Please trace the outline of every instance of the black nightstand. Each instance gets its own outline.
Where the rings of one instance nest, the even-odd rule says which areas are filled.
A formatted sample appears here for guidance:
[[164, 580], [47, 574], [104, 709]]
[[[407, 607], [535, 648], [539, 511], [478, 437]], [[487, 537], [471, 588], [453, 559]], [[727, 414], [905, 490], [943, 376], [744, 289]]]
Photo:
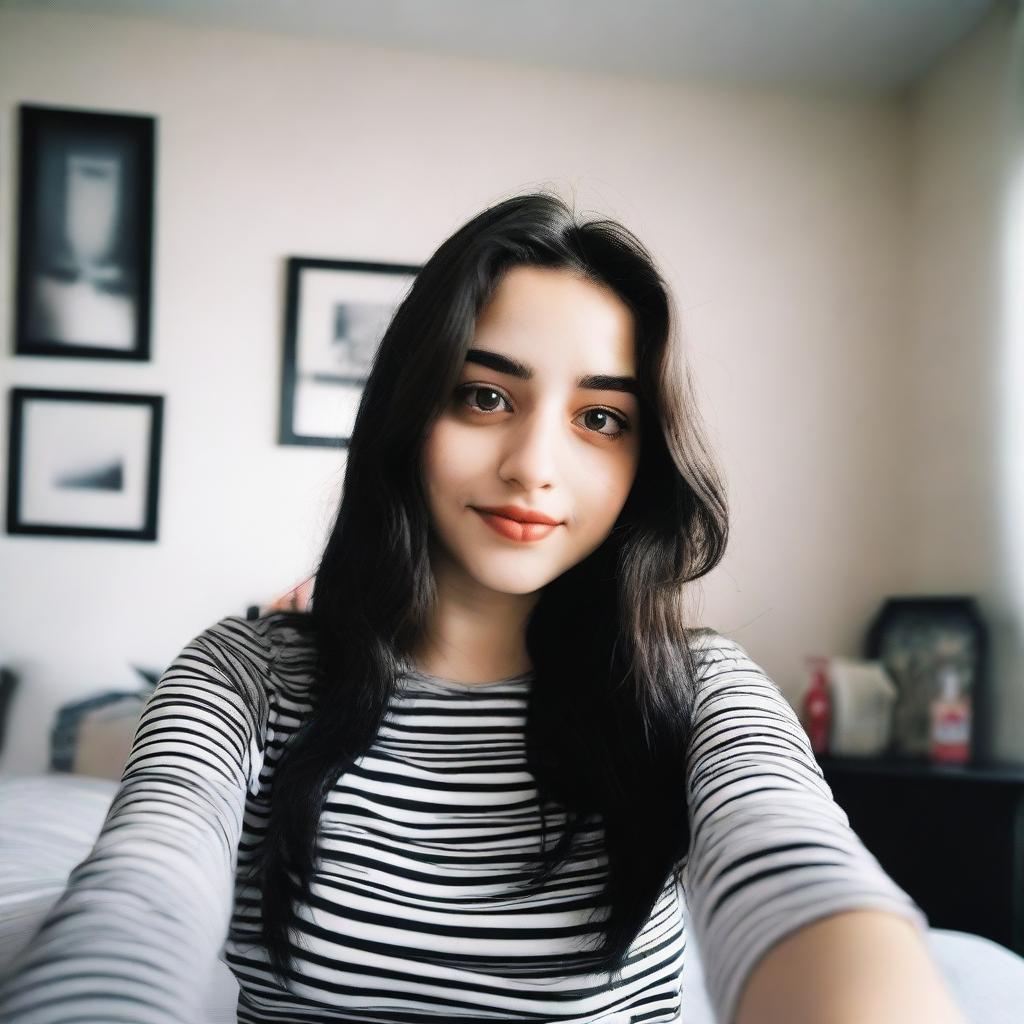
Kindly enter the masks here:
[[1024, 764], [993, 762], [979, 765], [943, 766], [923, 761], [821, 757], [818, 761], [837, 802], [847, 812], [852, 828], [890, 876], [918, 903], [934, 927], [965, 931], [989, 938], [1024, 955]]

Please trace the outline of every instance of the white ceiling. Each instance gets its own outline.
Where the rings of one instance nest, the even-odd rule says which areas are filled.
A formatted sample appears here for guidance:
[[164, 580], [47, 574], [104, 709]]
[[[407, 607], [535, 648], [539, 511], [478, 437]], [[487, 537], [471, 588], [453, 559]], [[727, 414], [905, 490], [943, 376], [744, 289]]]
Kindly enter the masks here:
[[378, 45], [566, 68], [748, 85], [871, 93], [893, 91], [911, 82], [971, 29], [995, 3], [1019, 0], [0, 0], [0, 6], [140, 15], [331, 37]]

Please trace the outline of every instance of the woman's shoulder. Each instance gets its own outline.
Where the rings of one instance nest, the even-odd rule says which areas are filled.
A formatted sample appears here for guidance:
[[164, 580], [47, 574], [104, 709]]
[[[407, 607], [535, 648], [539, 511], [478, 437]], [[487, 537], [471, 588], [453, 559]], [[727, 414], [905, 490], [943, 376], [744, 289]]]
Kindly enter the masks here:
[[298, 699], [308, 693], [316, 658], [316, 650], [311, 616], [307, 613], [288, 611], [274, 611], [254, 618], [237, 615], [225, 616], [202, 631], [188, 646], [199, 649], [216, 658], [233, 677], [256, 683], [266, 690], [283, 692]]
[[729, 662], [755, 664], [745, 648], [736, 640], [710, 627], [698, 627], [687, 631], [689, 646], [699, 666], [707, 666]]
[[788, 702], [774, 679], [740, 642], [725, 634], [709, 628], [692, 631], [690, 646], [695, 668], [696, 710], [714, 708], [721, 712], [728, 705], [747, 714], [755, 705], [765, 710], [778, 711]]

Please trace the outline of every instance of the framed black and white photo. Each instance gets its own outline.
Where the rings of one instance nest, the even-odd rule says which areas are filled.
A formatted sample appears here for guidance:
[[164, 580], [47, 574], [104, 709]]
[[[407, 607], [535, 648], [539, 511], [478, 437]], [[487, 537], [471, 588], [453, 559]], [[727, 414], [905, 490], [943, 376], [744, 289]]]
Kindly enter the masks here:
[[146, 360], [150, 359], [151, 281], [155, 140], [154, 117], [21, 105], [15, 354], [28, 355]]
[[156, 540], [162, 432], [163, 396], [155, 395], [21, 388], [10, 390], [7, 533], [152, 541]]
[[972, 761], [988, 755], [987, 717], [989, 696], [987, 674], [988, 640], [986, 626], [973, 598], [959, 595], [888, 597], [873, 619], [866, 638], [865, 653], [869, 659], [880, 661], [897, 687], [897, 699], [893, 712], [892, 754], [897, 757], [920, 758], [928, 755], [931, 701], [939, 694], [940, 670], [953, 671], [959, 690], [969, 702], [972, 710], [970, 751]]
[[287, 273], [279, 444], [347, 447], [363, 389], [377, 348], [394, 313], [414, 281], [419, 266], [291, 257], [287, 262]]

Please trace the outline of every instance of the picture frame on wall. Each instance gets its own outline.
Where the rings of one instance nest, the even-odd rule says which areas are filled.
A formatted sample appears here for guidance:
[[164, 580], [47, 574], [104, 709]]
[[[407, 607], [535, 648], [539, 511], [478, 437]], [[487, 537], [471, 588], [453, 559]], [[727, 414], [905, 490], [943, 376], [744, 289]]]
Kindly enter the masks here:
[[411, 287], [421, 267], [415, 265], [292, 257], [287, 260], [287, 273], [278, 442], [283, 445], [347, 447], [361, 396], [378, 346], [396, 310]]
[[881, 662], [897, 688], [897, 699], [893, 711], [891, 754], [897, 757], [925, 759], [929, 753], [931, 702], [940, 693], [940, 671], [955, 674], [959, 692], [966, 697], [971, 708], [970, 761], [979, 762], [988, 758], [987, 715], [989, 694], [987, 675], [988, 645], [987, 628], [972, 597], [959, 595], [915, 597], [889, 597], [871, 622], [864, 647], [867, 657]]
[[156, 541], [164, 397], [159, 395], [27, 388], [14, 388], [10, 390], [7, 516], [7, 533], [14, 534], [148, 541]]
[[16, 264], [15, 354], [146, 361], [151, 353], [151, 283], [154, 224], [154, 181], [156, 121], [155, 117], [21, 104], [19, 108], [19, 165], [18, 244]]

